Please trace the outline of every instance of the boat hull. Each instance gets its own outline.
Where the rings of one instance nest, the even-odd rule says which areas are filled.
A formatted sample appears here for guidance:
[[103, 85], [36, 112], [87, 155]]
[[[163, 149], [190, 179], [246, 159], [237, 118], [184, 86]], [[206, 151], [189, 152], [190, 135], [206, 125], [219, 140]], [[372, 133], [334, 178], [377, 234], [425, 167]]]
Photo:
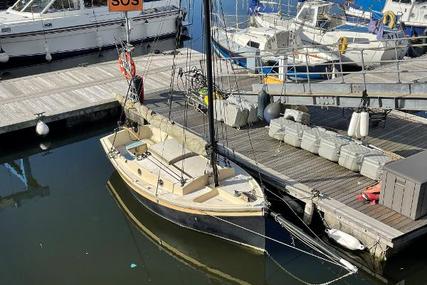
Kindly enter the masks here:
[[[66, 28], [62, 27], [48, 29], [38, 32], [37, 31], [25, 33], [7, 34], [0, 37], [1, 48], [7, 53], [10, 61], [32, 58], [45, 58], [48, 52], [54, 58], [62, 57], [73, 54], [87, 52], [93, 50], [111, 47], [125, 39], [125, 32], [122, 19], [116, 17], [116, 19], [105, 21], [101, 21], [94, 23], [89, 21], [84, 24], [73, 27]], [[180, 15], [179, 9], [170, 9], [172, 10], [140, 15], [131, 19], [131, 28], [130, 38], [132, 42], [139, 42], [144, 40], [155, 39], [175, 35], [180, 27], [178, 19]], [[88, 20], [82, 19], [83, 22]]]
[[202, 215], [178, 211], [159, 204], [145, 198], [135, 191], [131, 190], [132, 195], [137, 199], [139, 203], [154, 213], [167, 220], [177, 225], [193, 230], [221, 238], [241, 245], [249, 247], [257, 251], [263, 252], [265, 249], [265, 220], [264, 216], [220, 216]]
[[[253, 70], [257, 73], [268, 75], [273, 75], [278, 73], [278, 62], [269, 61], [267, 62], [263, 61], [261, 66], [255, 62], [249, 62], [245, 55], [240, 54], [229, 50], [216, 41], [214, 41], [213, 46], [216, 53], [225, 59], [230, 59], [236, 64], [242, 67], [247, 68]], [[309, 79], [314, 80], [324, 80], [328, 79], [326, 72], [331, 72], [327, 69], [331, 65], [304, 66], [298, 65], [292, 66], [292, 63], [289, 63], [289, 66], [286, 72], [286, 76], [290, 79], [295, 80], [305, 80]]]

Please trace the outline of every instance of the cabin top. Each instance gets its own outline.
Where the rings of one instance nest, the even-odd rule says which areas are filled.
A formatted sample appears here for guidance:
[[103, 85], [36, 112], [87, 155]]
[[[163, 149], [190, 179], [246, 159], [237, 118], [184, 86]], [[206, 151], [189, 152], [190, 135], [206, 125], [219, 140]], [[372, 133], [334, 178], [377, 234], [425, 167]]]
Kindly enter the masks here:
[[345, 23], [346, 18], [344, 9], [336, 3], [331, 3], [323, 1], [313, 1], [311, 2], [304, 2], [296, 17], [296, 21], [303, 23], [306, 25], [323, 29], [329, 29], [334, 28]]
[[[18, 0], [13, 6], [8, 9], [8, 11], [13, 12], [17, 12], [39, 14], [45, 14], [58, 12], [71, 11], [76, 11], [80, 10], [107, 7], [107, 0]], [[161, 2], [161, 0], [144, 0], [144, 3], [149, 2]]]

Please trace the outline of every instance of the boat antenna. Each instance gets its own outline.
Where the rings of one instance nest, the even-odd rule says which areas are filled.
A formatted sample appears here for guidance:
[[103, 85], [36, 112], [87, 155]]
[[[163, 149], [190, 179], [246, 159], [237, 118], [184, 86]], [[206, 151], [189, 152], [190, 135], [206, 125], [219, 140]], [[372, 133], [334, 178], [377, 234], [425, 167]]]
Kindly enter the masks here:
[[213, 171], [214, 183], [215, 186], [218, 186], [218, 172], [216, 158], [217, 147], [217, 143], [215, 137], [214, 117], [213, 98], [213, 94], [214, 92], [213, 87], [212, 64], [212, 54], [211, 31], [210, 6], [210, 0], [204, 0], [204, 23], [205, 45], [206, 61], [207, 77], [208, 99], [208, 114], [209, 136], [209, 142], [207, 152], [210, 157], [211, 166]]

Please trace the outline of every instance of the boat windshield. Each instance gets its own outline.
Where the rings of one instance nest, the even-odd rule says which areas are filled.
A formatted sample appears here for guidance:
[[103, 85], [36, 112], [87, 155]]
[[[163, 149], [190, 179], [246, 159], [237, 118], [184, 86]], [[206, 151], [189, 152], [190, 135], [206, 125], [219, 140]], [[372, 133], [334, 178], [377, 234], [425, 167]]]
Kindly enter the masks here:
[[12, 7], [13, 10], [19, 11], [23, 10], [24, 7], [30, 2], [32, 1], [30, 0], [20, 0], [16, 2]]
[[346, 18], [344, 9], [340, 6], [337, 4], [330, 4], [332, 5], [322, 6], [324, 7], [319, 7], [316, 26], [317, 26], [324, 29], [331, 29], [343, 24], [344, 24]]
[[20, 0], [11, 8], [17, 11], [35, 13], [41, 13], [47, 7], [46, 13], [50, 13], [54, 12], [63, 11], [77, 10], [80, 8], [80, 4], [79, 0], [58, 0], [54, 1], [50, 6], [49, 4], [53, 1], [49, 0]]

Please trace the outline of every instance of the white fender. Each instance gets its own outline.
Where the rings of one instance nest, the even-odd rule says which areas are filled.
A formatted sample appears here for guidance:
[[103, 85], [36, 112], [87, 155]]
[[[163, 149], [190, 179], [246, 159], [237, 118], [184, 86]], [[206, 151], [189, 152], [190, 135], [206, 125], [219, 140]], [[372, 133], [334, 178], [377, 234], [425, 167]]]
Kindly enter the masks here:
[[49, 51], [47, 52], [45, 57], [46, 61], [51, 62], [52, 60], [52, 56], [50, 52]]
[[0, 63], [7, 63], [9, 60], [9, 56], [6, 52], [2, 51], [1, 53], [0, 51]]
[[355, 135], [354, 137], [358, 139], [361, 139], [362, 138], [360, 132], [360, 121], [361, 117], [359, 112], [358, 120], [356, 126]]
[[46, 136], [49, 132], [49, 128], [43, 121], [39, 120], [36, 125], [36, 133], [41, 136]]
[[356, 112], [353, 112], [348, 129], [348, 133], [347, 131], [348, 136], [352, 137], [356, 136], [356, 132], [357, 124], [359, 120], [360, 114]]
[[368, 136], [369, 132], [369, 113], [365, 111], [362, 111], [360, 115], [360, 133], [361, 137], [365, 137]]
[[352, 236], [344, 232], [337, 229], [327, 229], [326, 232], [330, 238], [334, 240], [339, 244], [344, 247], [351, 250], [363, 250], [366, 248], [365, 247], [359, 240]]

